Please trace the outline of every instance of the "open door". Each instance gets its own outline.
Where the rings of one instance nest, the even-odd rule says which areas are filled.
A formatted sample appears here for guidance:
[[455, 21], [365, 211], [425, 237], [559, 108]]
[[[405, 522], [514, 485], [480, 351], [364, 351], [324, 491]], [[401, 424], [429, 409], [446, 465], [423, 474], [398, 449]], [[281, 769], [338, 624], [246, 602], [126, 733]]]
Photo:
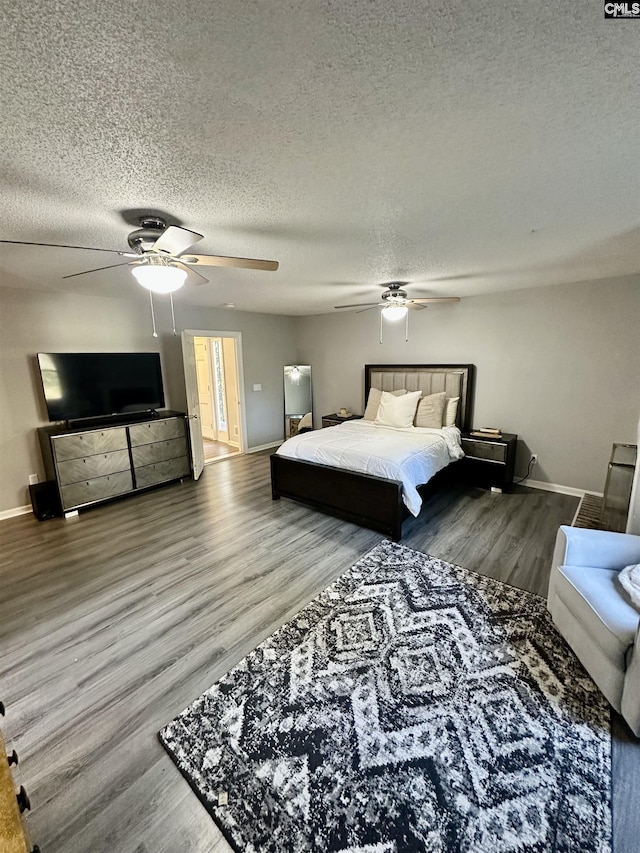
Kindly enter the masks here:
[[183, 330], [182, 335], [183, 363], [184, 367], [188, 422], [189, 427], [193, 477], [198, 480], [204, 468], [204, 455], [202, 430], [200, 416], [199, 395], [197, 377], [196, 354], [194, 336]]

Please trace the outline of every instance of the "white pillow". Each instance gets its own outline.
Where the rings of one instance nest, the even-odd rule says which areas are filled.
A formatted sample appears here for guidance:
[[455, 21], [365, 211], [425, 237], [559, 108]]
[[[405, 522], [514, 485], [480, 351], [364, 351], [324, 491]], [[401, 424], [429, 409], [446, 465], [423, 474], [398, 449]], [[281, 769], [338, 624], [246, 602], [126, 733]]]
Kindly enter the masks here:
[[441, 429], [443, 423], [443, 415], [446, 396], [445, 392], [440, 392], [420, 398], [414, 421], [416, 427]]
[[[382, 391], [379, 389], [371, 387], [369, 393], [368, 398], [363, 418], [364, 420], [374, 421], [378, 413]], [[406, 388], [390, 392], [394, 396], [402, 396], [407, 394]]]
[[442, 425], [445, 426], [455, 426], [457, 413], [460, 397], [456, 397], [452, 398], [447, 398], [445, 404]]
[[380, 404], [377, 415], [374, 422], [375, 424], [401, 428], [411, 427], [421, 395], [421, 391], [416, 391], [400, 396], [395, 396], [391, 393], [386, 392], [382, 392]]

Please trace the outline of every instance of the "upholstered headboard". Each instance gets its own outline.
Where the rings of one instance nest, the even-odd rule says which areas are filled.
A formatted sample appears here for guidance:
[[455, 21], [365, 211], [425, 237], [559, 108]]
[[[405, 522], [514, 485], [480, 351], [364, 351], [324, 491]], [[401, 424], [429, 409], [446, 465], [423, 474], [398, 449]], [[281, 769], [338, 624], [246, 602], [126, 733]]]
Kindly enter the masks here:
[[410, 392], [421, 390], [424, 396], [438, 392], [445, 391], [448, 397], [460, 397], [456, 422], [461, 429], [470, 429], [472, 422], [472, 402], [474, 371], [474, 365], [388, 365], [373, 364], [365, 366], [365, 405], [368, 398], [369, 391], [372, 387], [385, 391], [404, 389]]

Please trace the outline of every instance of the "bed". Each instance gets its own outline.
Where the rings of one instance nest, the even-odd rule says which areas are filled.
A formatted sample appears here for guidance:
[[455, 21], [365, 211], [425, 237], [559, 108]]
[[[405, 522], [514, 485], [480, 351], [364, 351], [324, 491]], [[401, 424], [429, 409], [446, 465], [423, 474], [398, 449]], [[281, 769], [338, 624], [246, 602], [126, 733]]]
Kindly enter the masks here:
[[[303, 460], [279, 453], [271, 455], [271, 474], [272, 496], [275, 501], [282, 497], [296, 500], [317, 509], [382, 533], [395, 541], [400, 541], [402, 534], [402, 521], [410, 514], [403, 500], [403, 483], [401, 479], [365, 473], [342, 467]], [[461, 430], [470, 429], [474, 373], [474, 365], [365, 365], [365, 403], [371, 388], [392, 392], [398, 390], [421, 391], [424, 397], [444, 390], [448, 397], [460, 397], [455, 424]], [[420, 495], [430, 493], [452, 477], [456, 463], [452, 461], [432, 476], [429, 481], [418, 488]], [[327, 428], [323, 433], [345, 429], [349, 424]], [[359, 421], [350, 421], [353, 430], [363, 429]], [[313, 439], [310, 434], [300, 438]]]

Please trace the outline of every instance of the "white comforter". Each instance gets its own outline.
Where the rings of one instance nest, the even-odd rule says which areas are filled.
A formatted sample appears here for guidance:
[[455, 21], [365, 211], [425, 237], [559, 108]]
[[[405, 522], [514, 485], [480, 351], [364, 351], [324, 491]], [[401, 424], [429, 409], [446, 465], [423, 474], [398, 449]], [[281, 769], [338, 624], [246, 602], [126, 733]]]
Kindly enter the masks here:
[[415, 428], [395, 428], [376, 425], [370, 421], [354, 420], [332, 427], [301, 434], [288, 439], [276, 452], [281, 456], [337, 467], [401, 481], [403, 486], [403, 501], [414, 517], [418, 515], [422, 502], [416, 487], [425, 483], [437, 472], [454, 460], [464, 456], [460, 443], [460, 431], [455, 427], [445, 427], [441, 429]]

